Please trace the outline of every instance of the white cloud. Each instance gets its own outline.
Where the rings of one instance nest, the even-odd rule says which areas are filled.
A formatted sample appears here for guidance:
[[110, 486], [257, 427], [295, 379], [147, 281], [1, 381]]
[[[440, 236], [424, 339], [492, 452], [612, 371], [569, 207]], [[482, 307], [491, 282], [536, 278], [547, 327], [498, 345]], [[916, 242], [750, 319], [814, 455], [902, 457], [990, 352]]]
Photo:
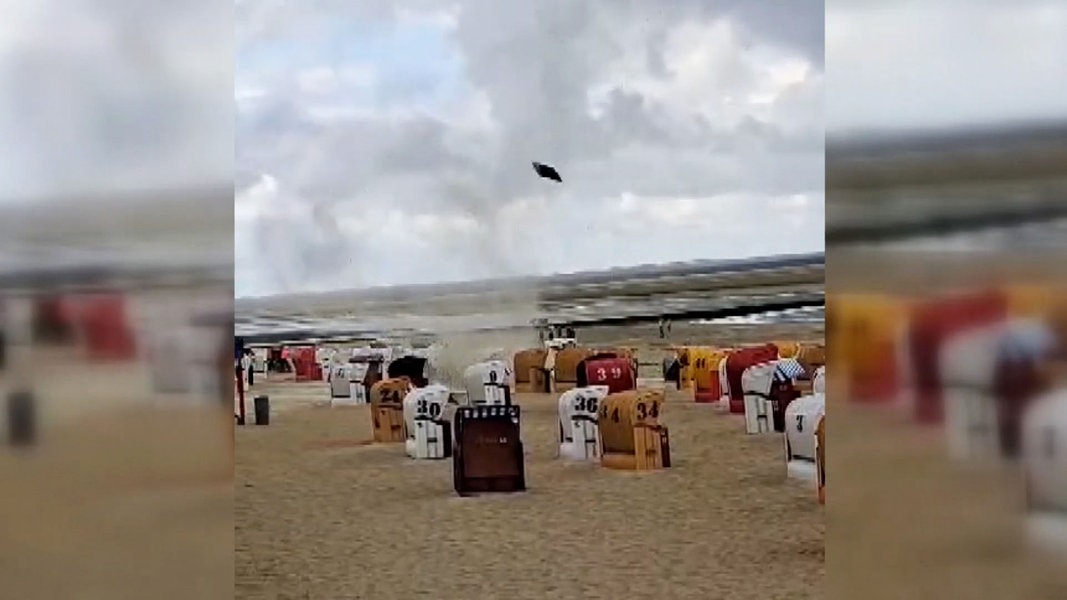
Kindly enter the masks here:
[[373, 69], [364, 65], [348, 65], [340, 68], [329, 66], [319, 66], [303, 70], [297, 73], [296, 80], [300, 91], [310, 95], [323, 95], [335, 92], [341, 88], [349, 86], [364, 87], [374, 86], [375, 74]]
[[445, 31], [452, 31], [457, 28], [461, 10], [461, 5], [457, 4], [435, 10], [415, 10], [402, 6], [396, 9], [395, 14], [398, 23], [401, 27], [408, 26], [426, 26], [436, 28]]
[[0, 169], [0, 198], [34, 198], [137, 189], [198, 185], [226, 181], [232, 171], [233, 99], [227, 90], [233, 81], [233, 62], [219, 57], [233, 56], [231, 10], [216, 3], [192, 1], [178, 9], [157, 4], [88, 1], [71, 3], [42, 0], [35, 2], [0, 2]]
[[1067, 118], [1067, 99], [1062, 82], [1067, 79], [1067, 3], [1057, 0], [990, 0], [984, 1], [942, 0], [937, 2], [897, 1], [874, 3], [831, 2], [826, 17], [827, 68], [830, 75], [827, 110], [829, 130], [876, 128], [919, 128], [1032, 118]]
[[[544, 1], [533, 14], [493, 0], [470, 0], [457, 4], [427, 0], [369, 1], [350, 9], [324, 0], [298, 16], [291, 0], [255, 12], [253, 25], [238, 24], [261, 49], [277, 43], [323, 60], [278, 73], [268, 82], [261, 73], [239, 74], [246, 100], [239, 107], [238, 172], [270, 174], [278, 184], [274, 195], [289, 205], [288, 231], [279, 234], [276, 216], [256, 216], [238, 233], [247, 247], [265, 246], [290, 256], [345, 255], [345, 267], [318, 268], [321, 261], [250, 261], [238, 268], [238, 294], [564, 271], [693, 258], [746, 256], [822, 249], [822, 127], [821, 2], [747, 4], [724, 8], [697, 0], [664, 4]], [[353, 65], [352, 58], [332, 57], [325, 49], [341, 44], [324, 24], [350, 18], [379, 31], [397, 30], [411, 49], [432, 48], [421, 67], [365, 57], [387, 54], [370, 47], [341, 54], [359, 57], [366, 76], [360, 85], [337, 85], [337, 74]], [[562, 186], [536, 178], [531, 160], [547, 161], [561, 169]], [[246, 175], [244, 185], [263, 190], [263, 181]], [[351, 99], [336, 95], [335, 89], [360, 89]]]

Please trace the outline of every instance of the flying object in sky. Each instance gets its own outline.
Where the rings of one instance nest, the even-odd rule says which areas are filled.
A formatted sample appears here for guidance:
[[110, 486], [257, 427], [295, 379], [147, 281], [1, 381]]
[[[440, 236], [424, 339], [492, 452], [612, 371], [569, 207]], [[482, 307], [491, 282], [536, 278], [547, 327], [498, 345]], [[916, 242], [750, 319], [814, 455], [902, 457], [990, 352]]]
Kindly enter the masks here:
[[556, 169], [551, 166], [536, 162], [532, 162], [535, 171], [540, 177], [553, 180], [562, 184], [562, 179]]

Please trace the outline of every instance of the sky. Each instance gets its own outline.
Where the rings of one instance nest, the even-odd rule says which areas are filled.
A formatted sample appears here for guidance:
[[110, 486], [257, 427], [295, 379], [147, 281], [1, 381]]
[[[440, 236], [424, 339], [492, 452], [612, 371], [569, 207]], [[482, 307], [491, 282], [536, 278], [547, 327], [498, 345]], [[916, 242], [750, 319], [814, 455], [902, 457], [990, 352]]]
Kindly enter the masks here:
[[233, 99], [229, 91], [234, 77], [233, 9], [215, 0], [188, 0], [178, 4], [147, 0], [0, 0], [0, 139], [0, 207], [15, 202], [50, 202], [55, 197], [209, 184], [226, 183], [232, 179], [234, 123]]
[[[696, 259], [822, 249], [822, 131], [916, 128], [1030, 118], [1067, 118], [1067, 4], [1059, 0], [833, 0], [824, 14], [820, 2], [738, 0], [584, 1], [304, 0], [189, 0], [179, 4], [136, 0], [0, 0], [0, 209], [9, 221], [13, 202], [47, 202], [50, 196], [214, 184], [234, 180], [236, 293], [246, 295], [569, 270], [692, 258]], [[530, 160], [554, 163], [566, 179], [562, 187], [533, 177]]]
[[826, 20], [827, 87], [826, 122], [828, 135], [843, 135], [856, 130], [886, 130], [964, 127], [982, 122], [1067, 119], [1067, 98], [1063, 82], [1067, 80], [1067, 3], [1062, 0], [833, 0], [827, 5]]
[[[821, 1], [759, 2], [679, 0], [670, 3], [548, 0], [520, 5], [496, 0], [363, 2], [242, 2], [237, 2], [238, 36], [235, 93], [237, 109], [235, 236], [237, 295], [255, 295], [561, 272], [701, 258], [733, 258], [823, 250], [823, 9]], [[536, 177], [530, 163], [536, 160], [557, 166], [565, 182], [561, 185]]]

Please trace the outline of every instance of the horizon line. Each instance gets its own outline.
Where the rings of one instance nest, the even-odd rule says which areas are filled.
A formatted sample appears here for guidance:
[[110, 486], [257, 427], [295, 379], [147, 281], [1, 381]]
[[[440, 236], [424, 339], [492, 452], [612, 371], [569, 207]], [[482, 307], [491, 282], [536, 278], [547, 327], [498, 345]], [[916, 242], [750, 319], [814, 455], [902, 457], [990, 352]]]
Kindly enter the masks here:
[[299, 296], [362, 293], [390, 290], [415, 290], [446, 286], [467, 285], [495, 283], [533, 283], [559, 277], [576, 277], [627, 272], [637, 272], [645, 269], [689, 265], [709, 264], [726, 266], [732, 264], [742, 265], [748, 262], [775, 259], [802, 258], [821, 258], [825, 262], [825, 250], [817, 251], [755, 255], [724, 259], [704, 258], [656, 263], [642, 263], [616, 266], [600, 269], [589, 269], [538, 274], [511, 275], [483, 278], [447, 280], [402, 284], [375, 285], [306, 292], [285, 292], [253, 296], [235, 296], [234, 301], [260, 301]]

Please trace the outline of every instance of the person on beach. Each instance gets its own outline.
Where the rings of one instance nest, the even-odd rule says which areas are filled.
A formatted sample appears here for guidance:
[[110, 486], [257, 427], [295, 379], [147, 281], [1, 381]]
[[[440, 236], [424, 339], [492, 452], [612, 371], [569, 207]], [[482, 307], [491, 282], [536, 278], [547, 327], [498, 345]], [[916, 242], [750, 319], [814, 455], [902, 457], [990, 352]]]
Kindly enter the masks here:
[[295, 373], [296, 369], [289, 349], [287, 346], [283, 346], [281, 352], [281, 357], [283, 364], [283, 372], [288, 373]]
[[241, 359], [241, 365], [243, 370], [247, 377], [247, 384], [250, 389], [254, 385], [254, 375], [252, 367], [253, 363], [253, 353], [250, 349], [245, 351]]

